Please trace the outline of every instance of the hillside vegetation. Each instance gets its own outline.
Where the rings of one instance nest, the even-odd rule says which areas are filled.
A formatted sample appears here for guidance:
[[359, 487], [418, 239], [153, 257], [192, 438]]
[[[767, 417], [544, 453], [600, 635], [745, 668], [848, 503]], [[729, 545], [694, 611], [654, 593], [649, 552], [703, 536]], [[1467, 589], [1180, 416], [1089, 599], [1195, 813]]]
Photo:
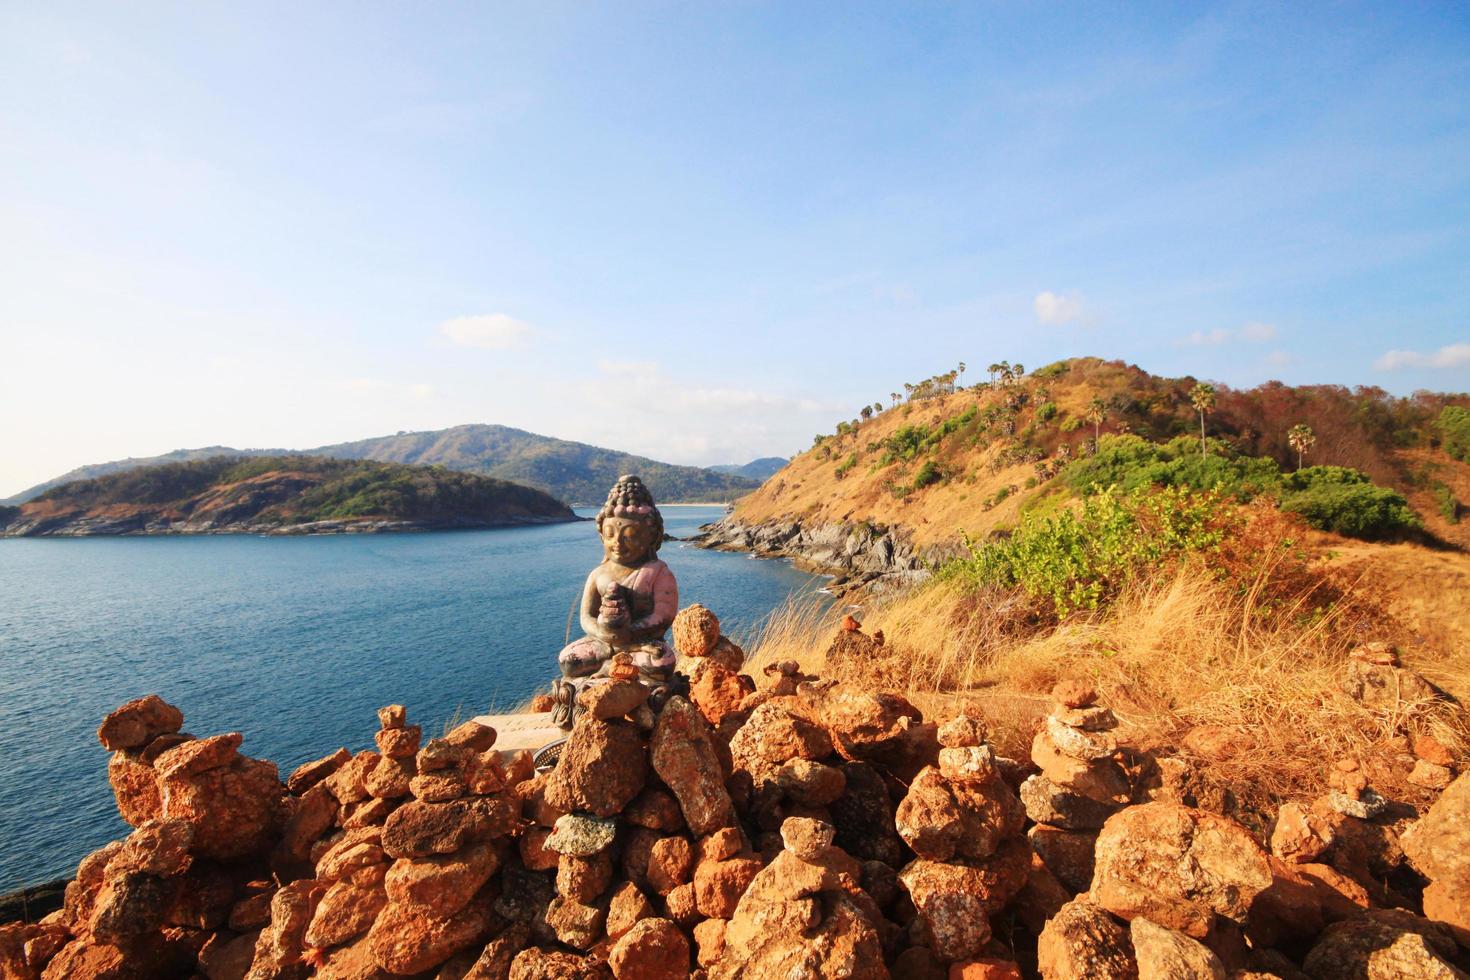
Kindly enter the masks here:
[[[950, 374], [911, 386], [906, 402], [864, 407], [865, 417], [842, 423], [738, 505], [734, 518], [747, 523], [793, 520], [901, 527], [918, 545], [955, 545], [962, 534], [978, 539], [1016, 526], [1023, 512], [1055, 510], [1060, 498], [1085, 495], [1091, 487], [1173, 486], [1226, 492], [1243, 501], [1265, 495], [1320, 528], [1368, 538], [1421, 534], [1459, 545], [1470, 545], [1470, 524], [1460, 521], [1470, 489], [1470, 396], [1421, 393], [1401, 399], [1374, 388], [1269, 384], [1241, 392], [1217, 385], [1204, 418], [1206, 441], [1201, 453], [1199, 413], [1190, 400], [1196, 378], [1161, 378], [1122, 363], [1083, 358], [1055, 363], [1026, 376], [1009, 368], [996, 381], [958, 388]], [[1311, 430], [1300, 457], [1289, 436], [1297, 425]]]
[[326, 523], [339, 530], [359, 529], [366, 524], [429, 526], [486, 526], [576, 519], [567, 507], [541, 491], [509, 482], [444, 469], [293, 455], [249, 458], [225, 457], [144, 467], [54, 487], [28, 503], [0, 510], [0, 531], [9, 535], [184, 533], [286, 529]]
[[84, 466], [0, 502], [19, 505], [63, 484], [146, 467], [222, 457], [276, 457], [305, 455], [343, 459], [366, 459], [415, 465], [436, 465], [531, 486], [570, 504], [600, 503], [620, 474], [637, 472], [658, 499], [667, 502], [727, 502], [755, 488], [761, 480], [697, 467], [673, 465], [622, 452], [544, 436], [499, 425], [467, 425], [441, 430], [404, 433], [302, 450], [211, 448], [179, 450], [156, 457], [134, 458]]

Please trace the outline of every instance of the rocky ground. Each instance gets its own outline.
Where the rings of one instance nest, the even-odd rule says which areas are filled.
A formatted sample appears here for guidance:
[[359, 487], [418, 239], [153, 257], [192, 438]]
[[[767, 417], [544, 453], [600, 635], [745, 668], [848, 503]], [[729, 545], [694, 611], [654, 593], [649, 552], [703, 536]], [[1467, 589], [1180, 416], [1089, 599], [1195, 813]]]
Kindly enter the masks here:
[[[690, 694], [653, 708], [646, 688], [626, 676], [584, 694], [582, 714], [555, 768], [538, 774], [528, 753], [497, 751], [494, 731], [472, 721], [427, 741], [396, 704], [379, 710], [375, 752], [339, 750], [280, 778], [275, 765], [240, 754], [242, 735], [183, 735], [183, 714], [154, 695], [126, 703], [98, 729], [120, 813], [135, 831], [83, 859], [61, 909], [37, 921], [0, 925], [0, 978], [205, 978], [209, 980], [577, 978], [1058, 978], [1340, 978], [1467, 977], [1470, 942], [1470, 782], [1445, 747], [1425, 737], [1403, 747], [1414, 782], [1444, 790], [1421, 811], [1376, 794], [1356, 759], [1329, 763], [1331, 788], [1316, 801], [1285, 803], [1271, 825], [1254, 831], [1229, 816], [1228, 794], [1183, 758], [1153, 755], [1121, 743], [1113, 714], [1083, 681], [1062, 682], [1024, 760], [998, 755], [981, 711], [961, 705], [950, 718], [926, 718], [906, 699], [776, 664], [751, 678], [709, 611], [693, 606], [676, 622], [675, 641], [693, 665]], [[1365, 687], [1384, 697], [1409, 683], [1387, 650], [1367, 647], [1354, 662]], [[852, 630], [836, 640], [850, 651], [867, 639]]]

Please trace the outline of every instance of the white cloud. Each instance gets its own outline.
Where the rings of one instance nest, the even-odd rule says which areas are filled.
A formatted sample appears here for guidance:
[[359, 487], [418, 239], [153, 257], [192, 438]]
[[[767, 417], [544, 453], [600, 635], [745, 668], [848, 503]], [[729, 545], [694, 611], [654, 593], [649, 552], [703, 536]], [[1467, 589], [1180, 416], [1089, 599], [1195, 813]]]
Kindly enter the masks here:
[[1259, 322], [1248, 322], [1237, 330], [1218, 328], [1208, 331], [1194, 331], [1181, 341], [1181, 345], [1200, 346], [1217, 346], [1236, 341], [1242, 341], [1250, 343], [1263, 343], [1277, 338], [1277, 330], [1273, 325]]
[[1422, 368], [1445, 369], [1470, 365], [1470, 343], [1457, 343], [1447, 345], [1432, 353], [1427, 354], [1409, 350], [1390, 350], [1376, 360], [1374, 366], [1380, 370], [1395, 370], [1403, 368]]
[[535, 331], [529, 324], [503, 313], [487, 314], [452, 318], [439, 325], [439, 332], [451, 342], [459, 346], [493, 350], [505, 350], [524, 347]]
[[1296, 359], [1294, 355], [1284, 350], [1275, 350], [1266, 355], [1266, 360], [1268, 364], [1279, 367], [1289, 365], [1295, 362]]
[[1060, 325], [1076, 321], [1083, 315], [1083, 298], [1077, 293], [1059, 294], [1044, 290], [1033, 299], [1033, 306], [1037, 319], [1041, 324]]

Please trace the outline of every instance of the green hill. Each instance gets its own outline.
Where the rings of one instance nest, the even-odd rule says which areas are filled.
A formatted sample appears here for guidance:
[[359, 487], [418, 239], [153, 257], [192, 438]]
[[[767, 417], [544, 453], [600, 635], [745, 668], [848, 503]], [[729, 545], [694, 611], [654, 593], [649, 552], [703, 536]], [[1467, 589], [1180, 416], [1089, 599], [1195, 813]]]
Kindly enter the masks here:
[[160, 456], [120, 460], [81, 467], [4, 500], [0, 504], [22, 504], [61, 484], [146, 467], [220, 457], [309, 455], [345, 459], [364, 459], [422, 465], [437, 465], [532, 486], [571, 504], [599, 504], [620, 474], [638, 473], [659, 501], [728, 502], [759, 486], [760, 479], [665, 463], [635, 455], [545, 436], [503, 426], [476, 424], [423, 432], [410, 432], [302, 450], [210, 448], [177, 450]]
[[507, 481], [432, 467], [290, 455], [246, 458], [222, 457], [145, 466], [58, 486], [17, 507], [0, 508], [0, 533], [9, 536], [66, 536], [123, 534], [316, 532], [504, 526], [576, 520], [569, 508], [543, 492]]

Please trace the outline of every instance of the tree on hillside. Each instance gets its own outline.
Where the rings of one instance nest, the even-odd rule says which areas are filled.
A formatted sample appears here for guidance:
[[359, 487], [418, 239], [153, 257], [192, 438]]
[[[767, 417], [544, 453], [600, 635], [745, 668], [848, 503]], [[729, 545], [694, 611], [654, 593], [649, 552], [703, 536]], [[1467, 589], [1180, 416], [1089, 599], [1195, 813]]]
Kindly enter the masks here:
[[1213, 385], [1206, 383], [1197, 383], [1191, 390], [1189, 394], [1191, 403], [1200, 416], [1201, 436], [1201, 452], [1203, 457], [1207, 451], [1205, 429], [1205, 415], [1214, 409], [1216, 402], [1216, 393]]
[[870, 419], [873, 413], [873, 407], [869, 405], [863, 405], [860, 411], [860, 415], [863, 420], [866, 421]]
[[1099, 397], [1094, 397], [1089, 404], [1086, 414], [1086, 420], [1094, 424], [1095, 434], [1095, 442], [1100, 442], [1100, 426], [1107, 414], [1106, 403]]
[[900, 395], [896, 392], [892, 392], [890, 395], [894, 408], [898, 405], [900, 399]]
[[1316, 437], [1311, 427], [1303, 423], [1299, 423], [1291, 427], [1287, 434], [1287, 440], [1292, 449], [1298, 453], [1298, 470], [1302, 469], [1304, 453], [1311, 450], [1316, 441]]
[[1000, 370], [1000, 364], [993, 361], [987, 368], [990, 382], [993, 384], [997, 375]]
[[874, 414], [880, 413], [884, 410], [881, 402], [875, 402], [872, 407]]
[[960, 361], [957, 367], [957, 375], [962, 385], [963, 375], [967, 366], [964, 361]]

